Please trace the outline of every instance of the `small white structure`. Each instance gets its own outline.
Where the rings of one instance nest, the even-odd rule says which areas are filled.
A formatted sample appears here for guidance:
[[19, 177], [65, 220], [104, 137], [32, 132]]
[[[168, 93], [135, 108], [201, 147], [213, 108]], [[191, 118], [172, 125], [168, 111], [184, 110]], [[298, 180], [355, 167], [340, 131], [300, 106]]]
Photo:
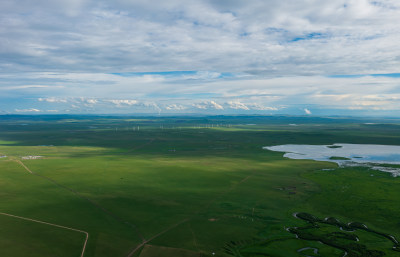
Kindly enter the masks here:
[[28, 160], [39, 159], [43, 157], [44, 156], [35, 156], [29, 155], [31, 156], [24, 156], [20, 158], [24, 160]]

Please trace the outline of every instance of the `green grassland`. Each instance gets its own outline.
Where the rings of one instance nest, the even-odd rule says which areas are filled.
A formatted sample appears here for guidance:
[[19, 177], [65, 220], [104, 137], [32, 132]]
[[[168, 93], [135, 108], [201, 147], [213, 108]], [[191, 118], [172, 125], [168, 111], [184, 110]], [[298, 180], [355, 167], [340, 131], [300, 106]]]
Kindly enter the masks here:
[[[375, 230], [400, 238], [400, 225], [398, 217], [400, 210], [400, 180], [385, 173], [364, 168], [338, 168], [335, 163], [306, 160], [292, 160], [284, 158], [282, 153], [263, 150], [263, 146], [285, 144], [314, 144], [359, 143], [400, 145], [400, 121], [387, 119], [368, 126], [364, 120], [293, 117], [146, 117], [56, 116], [1, 116], [0, 121], [0, 155], [8, 156], [0, 159], [0, 212], [42, 221], [88, 232], [89, 238], [84, 256], [115, 257], [140, 256], [144, 257], [161, 256], [177, 256], [313, 256], [314, 247], [318, 249], [316, 256], [343, 256], [342, 250], [310, 240], [298, 239], [287, 228], [305, 226], [305, 221], [292, 217], [294, 212], [306, 212], [321, 218], [334, 217], [344, 222], [360, 222]], [[80, 256], [85, 238], [81, 233], [0, 215], [0, 256], [14, 257], [25, 256]], [[392, 242], [379, 235], [358, 231], [360, 241], [356, 243], [389, 256], [398, 256], [399, 252], [392, 250]], [[312, 232], [318, 236], [342, 231], [326, 225], [322, 225]], [[38, 159], [22, 160], [22, 156], [44, 156]]]

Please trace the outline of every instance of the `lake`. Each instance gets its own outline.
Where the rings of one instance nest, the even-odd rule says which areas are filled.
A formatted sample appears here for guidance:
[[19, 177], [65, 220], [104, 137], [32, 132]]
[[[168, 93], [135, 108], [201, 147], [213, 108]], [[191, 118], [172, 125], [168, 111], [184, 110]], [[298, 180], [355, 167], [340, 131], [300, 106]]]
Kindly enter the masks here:
[[382, 164], [396, 165], [400, 165], [400, 146], [386, 145], [360, 144], [354, 144], [338, 143], [331, 145], [300, 145], [292, 144], [262, 147], [263, 149], [281, 152], [285, 152], [284, 157], [295, 159], [310, 159], [320, 161], [325, 161], [334, 162], [341, 166], [361, 166], [368, 167], [372, 169], [392, 173], [393, 176], [400, 176], [400, 167], [388, 167]]

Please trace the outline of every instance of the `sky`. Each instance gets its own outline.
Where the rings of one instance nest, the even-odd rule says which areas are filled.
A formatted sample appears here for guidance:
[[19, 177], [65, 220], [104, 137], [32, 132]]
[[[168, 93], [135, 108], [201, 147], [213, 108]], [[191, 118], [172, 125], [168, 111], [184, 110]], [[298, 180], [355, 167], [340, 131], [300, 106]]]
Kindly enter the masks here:
[[400, 116], [400, 0], [216, 0], [112, 0], [1, 0], [0, 8], [0, 114], [208, 114], [217, 115], [224, 114], [299, 115]]

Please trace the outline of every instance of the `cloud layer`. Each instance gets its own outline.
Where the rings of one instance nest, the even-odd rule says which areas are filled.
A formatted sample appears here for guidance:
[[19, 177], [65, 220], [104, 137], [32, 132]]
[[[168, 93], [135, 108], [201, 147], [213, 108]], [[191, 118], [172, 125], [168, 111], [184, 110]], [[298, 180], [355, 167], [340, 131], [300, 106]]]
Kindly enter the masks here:
[[400, 53], [400, 2], [393, 0], [336, 0], [328, 1], [306, 0], [233, 1], [219, 0], [198, 1], [190, 0], [151, 1], [37, 0], [5, 0], [0, 3], [0, 107], [3, 112], [79, 112], [145, 112], [161, 113], [165, 112], [190, 113], [194, 112], [247, 113], [280, 113], [284, 112], [300, 114], [331, 114], [327, 110], [345, 110], [349, 113], [366, 110], [383, 111], [400, 111], [400, 85], [399, 81]]

